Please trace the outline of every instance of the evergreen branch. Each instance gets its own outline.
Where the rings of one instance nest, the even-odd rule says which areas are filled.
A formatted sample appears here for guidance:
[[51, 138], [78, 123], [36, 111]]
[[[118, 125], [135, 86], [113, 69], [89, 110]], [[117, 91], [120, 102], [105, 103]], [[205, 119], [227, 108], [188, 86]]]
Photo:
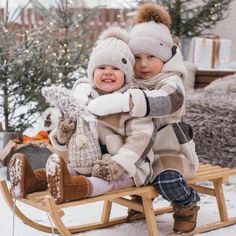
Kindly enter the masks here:
[[216, 23], [224, 19], [228, 16], [228, 13], [232, 0], [202, 0], [201, 3], [193, 1], [181, 0], [175, 0], [171, 1], [167, 0], [157, 0], [156, 2], [166, 7], [169, 12], [172, 19], [172, 23], [171, 30], [174, 35], [180, 37], [184, 36], [191, 37], [199, 35], [202, 31], [206, 29], [210, 29], [216, 25]]
[[[29, 5], [33, 0], [28, 0], [28, 2], [22, 7], [20, 7], [16, 8], [12, 15], [11, 19], [10, 17], [10, 22], [16, 22], [16, 21], [21, 15], [24, 11]], [[16, 14], [19, 9], [20, 11], [17, 16]], [[15, 19], [14, 17], [15, 15]]]

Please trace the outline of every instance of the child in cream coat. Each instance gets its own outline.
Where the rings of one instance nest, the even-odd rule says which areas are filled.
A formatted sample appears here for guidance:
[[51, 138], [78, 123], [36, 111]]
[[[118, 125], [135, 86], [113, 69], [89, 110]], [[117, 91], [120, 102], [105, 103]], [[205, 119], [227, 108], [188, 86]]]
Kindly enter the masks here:
[[200, 199], [198, 193], [189, 186], [185, 181], [194, 176], [198, 167], [198, 158], [195, 151], [195, 147], [192, 130], [190, 126], [182, 122], [182, 118], [185, 113], [185, 94], [183, 82], [186, 72], [180, 52], [173, 43], [169, 28], [171, 21], [168, 12], [162, 7], [156, 4], [145, 4], [138, 9], [137, 16], [137, 23], [131, 31], [130, 36], [129, 46], [135, 57], [135, 61], [134, 70], [135, 74], [134, 83], [138, 88], [129, 89], [125, 94], [112, 94], [102, 96], [90, 102], [88, 106], [91, 112], [99, 116], [104, 116], [121, 112], [127, 112], [134, 117], [153, 117], [158, 130], [155, 142], [152, 149], [154, 153], [154, 160], [152, 164], [153, 174], [151, 181], [152, 184], [162, 196], [172, 204], [174, 211], [174, 232], [179, 233], [184, 233], [192, 231], [196, 225], [198, 208], [197, 203]]
[[[95, 161], [92, 167], [92, 173], [88, 173], [84, 174], [85, 168], [80, 169], [67, 164], [62, 157], [56, 154], [51, 155], [48, 159], [46, 166], [46, 170], [41, 168], [40, 177], [37, 171], [33, 171], [27, 160], [27, 158], [21, 154], [16, 154], [12, 159], [9, 166], [11, 183], [13, 193], [19, 197], [23, 197], [28, 193], [45, 189], [47, 182], [50, 194], [55, 198], [56, 203], [61, 203], [99, 195], [115, 189], [129, 187], [134, 185], [141, 186], [150, 182], [152, 174], [152, 169], [153, 153], [151, 149], [156, 132], [156, 127], [152, 118], [134, 118], [128, 113], [121, 112], [121, 113], [98, 118], [97, 125], [98, 138], [102, 151], [102, 159]], [[92, 100], [104, 94], [125, 93], [132, 85], [134, 57], [128, 46], [128, 36], [120, 29], [110, 29], [101, 35], [99, 40], [89, 59], [88, 70], [88, 79], [82, 80], [78, 80], [75, 84], [72, 91], [72, 96], [76, 97], [80, 100], [84, 100], [78, 92], [78, 87], [83, 86], [83, 91], [87, 90], [87, 100]], [[68, 119], [65, 119], [60, 121], [56, 130], [52, 132], [50, 137], [53, 147], [58, 150], [69, 151], [68, 144], [72, 136], [76, 130], [77, 123]], [[16, 173], [21, 173], [20, 178]]]

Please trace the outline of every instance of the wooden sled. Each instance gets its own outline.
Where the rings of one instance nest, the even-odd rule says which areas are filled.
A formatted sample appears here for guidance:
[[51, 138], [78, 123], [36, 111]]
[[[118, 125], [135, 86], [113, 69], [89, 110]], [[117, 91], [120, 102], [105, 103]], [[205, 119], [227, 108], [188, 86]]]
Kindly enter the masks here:
[[[26, 224], [38, 230], [49, 233], [53, 232], [65, 236], [70, 236], [71, 234], [110, 226], [126, 222], [126, 216], [111, 219], [110, 215], [112, 208], [112, 203], [116, 203], [136, 210], [144, 213], [147, 225], [149, 236], [159, 236], [155, 215], [166, 213], [172, 211], [172, 207], [153, 209], [152, 203], [152, 199], [158, 196], [158, 194], [152, 186], [145, 186], [139, 188], [133, 187], [111, 192], [100, 196], [90, 198], [62, 204], [56, 206], [54, 199], [45, 191], [29, 194], [24, 198], [19, 201], [44, 211], [48, 213], [54, 225], [53, 227], [42, 225], [33, 221], [21, 212], [19, 208], [15, 207], [15, 215], [19, 218]], [[224, 180], [226, 180], [232, 175], [236, 175], [236, 169], [222, 168], [218, 166], [214, 166], [207, 164], [200, 165], [196, 176], [188, 182], [195, 190], [201, 193], [215, 197], [217, 202], [219, 217], [219, 221], [198, 227], [189, 235], [193, 235], [217, 229], [231, 225], [236, 224], [236, 217], [229, 218], [222, 186]], [[91, 223], [68, 227], [62, 221], [61, 217], [65, 214], [63, 210], [64, 208], [82, 205], [96, 202], [103, 201], [103, 209], [100, 222]], [[14, 201], [5, 181], [0, 181], [0, 187], [3, 195], [7, 203], [12, 210], [14, 209]], [[126, 198], [131, 195], [138, 195], [142, 197], [143, 203], [138, 203], [128, 198]], [[201, 185], [204, 181], [209, 181], [213, 183], [211, 188]]]

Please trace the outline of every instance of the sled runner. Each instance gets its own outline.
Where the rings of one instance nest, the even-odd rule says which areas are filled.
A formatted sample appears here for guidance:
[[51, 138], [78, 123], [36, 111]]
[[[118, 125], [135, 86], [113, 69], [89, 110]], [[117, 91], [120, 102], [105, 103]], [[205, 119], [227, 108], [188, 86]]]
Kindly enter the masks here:
[[[14, 200], [11, 193], [8, 188], [6, 181], [0, 181], [0, 187], [3, 195], [8, 205], [15, 213], [17, 217], [21, 219], [24, 223], [38, 230], [49, 233], [53, 232], [65, 236], [69, 236], [74, 233], [102, 228], [122, 223], [127, 221], [125, 216], [117, 218], [111, 218], [112, 204], [116, 203], [121, 205], [144, 213], [143, 215], [146, 220], [149, 236], [158, 236], [158, 225], [156, 221], [155, 215], [166, 213], [172, 211], [171, 207], [160, 208], [154, 209], [152, 205], [152, 199], [158, 196], [158, 195], [153, 186], [146, 186], [138, 188], [134, 187], [119, 190], [107, 193], [103, 195], [57, 205], [52, 197], [45, 191], [29, 194], [24, 198], [16, 201], [19, 201], [44, 211], [48, 213], [54, 225], [53, 227], [43, 225], [33, 221], [23, 213], [16, 206], [14, 210]], [[201, 233], [217, 229], [231, 225], [236, 224], [236, 217], [229, 217], [222, 187], [223, 181], [228, 180], [229, 176], [236, 175], [236, 169], [223, 168], [219, 166], [213, 166], [209, 164], [201, 164], [195, 177], [187, 182], [199, 192], [216, 198], [219, 216], [219, 220], [206, 225], [197, 227], [190, 235]], [[100, 222], [98, 222], [67, 227], [61, 218], [65, 215], [64, 208], [78, 206], [91, 203], [99, 202], [103, 201], [103, 209]], [[126, 197], [131, 195], [138, 195], [142, 197], [143, 203], [136, 202]], [[212, 183], [212, 187], [202, 185], [202, 183], [208, 181]]]

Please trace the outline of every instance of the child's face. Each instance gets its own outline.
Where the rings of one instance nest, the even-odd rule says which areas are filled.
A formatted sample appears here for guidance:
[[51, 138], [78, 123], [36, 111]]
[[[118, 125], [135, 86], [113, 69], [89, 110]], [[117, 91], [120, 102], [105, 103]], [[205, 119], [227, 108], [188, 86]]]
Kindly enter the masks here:
[[94, 83], [97, 89], [104, 92], [109, 93], [116, 91], [123, 87], [125, 80], [125, 76], [123, 72], [119, 69], [115, 67], [108, 65], [103, 65], [105, 66], [100, 66], [95, 69], [94, 74]]
[[135, 60], [134, 71], [136, 75], [142, 79], [146, 80], [151, 78], [161, 72], [161, 70], [164, 64], [165, 63], [158, 58], [152, 55], [144, 53], [140, 53], [140, 54], [135, 55]]

